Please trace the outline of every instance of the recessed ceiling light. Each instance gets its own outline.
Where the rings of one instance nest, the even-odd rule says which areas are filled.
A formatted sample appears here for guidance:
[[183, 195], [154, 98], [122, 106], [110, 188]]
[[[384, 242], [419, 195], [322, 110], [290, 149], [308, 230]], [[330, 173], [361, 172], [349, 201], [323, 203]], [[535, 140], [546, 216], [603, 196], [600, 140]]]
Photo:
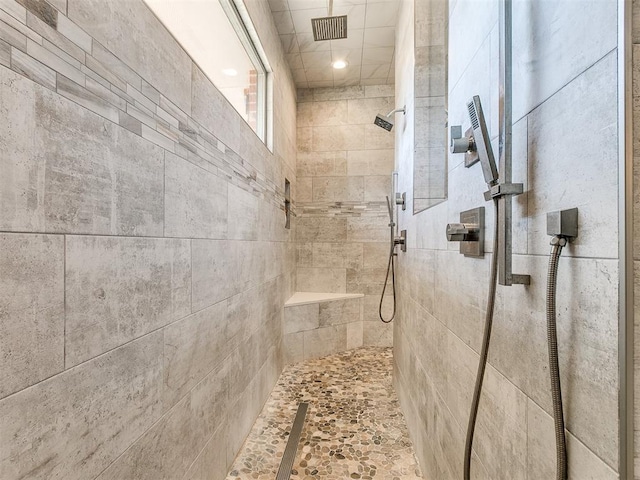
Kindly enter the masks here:
[[236, 76], [238, 75], [238, 71], [232, 68], [227, 68], [229, 69], [224, 69], [222, 70], [223, 74], [227, 75], [228, 76]]
[[336, 69], [342, 69], [346, 67], [347, 65], [347, 63], [345, 61], [339, 60], [333, 63], [333, 68]]

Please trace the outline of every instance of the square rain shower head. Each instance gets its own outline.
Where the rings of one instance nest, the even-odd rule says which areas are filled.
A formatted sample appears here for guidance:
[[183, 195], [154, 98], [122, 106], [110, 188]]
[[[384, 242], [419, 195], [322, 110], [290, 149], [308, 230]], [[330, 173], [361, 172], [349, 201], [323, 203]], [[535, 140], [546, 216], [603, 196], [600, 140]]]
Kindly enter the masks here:
[[341, 39], [347, 38], [347, 18], [346, 14], [341, 16], [335, 16], [312, 18], [311, 20], [314, 38], [315, 41], [321, 41]]

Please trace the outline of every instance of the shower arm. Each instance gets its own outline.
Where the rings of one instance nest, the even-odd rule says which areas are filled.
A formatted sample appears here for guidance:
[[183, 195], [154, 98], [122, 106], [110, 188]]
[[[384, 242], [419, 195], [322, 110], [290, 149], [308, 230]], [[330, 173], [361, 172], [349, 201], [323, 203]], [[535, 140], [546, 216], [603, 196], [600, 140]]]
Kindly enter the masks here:
[[398, 108], [391, 111], [386, 115], [386, 117], [390, 117], [392, 114], [396, 113], [401, 112], [404, 114], [406, 114], [406, 106], [401, 107], [403, 108]]

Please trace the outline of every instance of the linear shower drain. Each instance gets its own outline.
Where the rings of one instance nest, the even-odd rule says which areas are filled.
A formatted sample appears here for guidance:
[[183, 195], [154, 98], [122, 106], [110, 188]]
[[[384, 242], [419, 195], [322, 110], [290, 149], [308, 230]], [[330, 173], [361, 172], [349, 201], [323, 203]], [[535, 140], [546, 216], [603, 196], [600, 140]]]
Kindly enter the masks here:
[[298, 407], [297, 411], [285, 449], [276, 478], [276, 480], [289, 480], [291, 475], [291, 471], [294, 463], [298, 446], [308, 407], [308, 403], [300, 403]]

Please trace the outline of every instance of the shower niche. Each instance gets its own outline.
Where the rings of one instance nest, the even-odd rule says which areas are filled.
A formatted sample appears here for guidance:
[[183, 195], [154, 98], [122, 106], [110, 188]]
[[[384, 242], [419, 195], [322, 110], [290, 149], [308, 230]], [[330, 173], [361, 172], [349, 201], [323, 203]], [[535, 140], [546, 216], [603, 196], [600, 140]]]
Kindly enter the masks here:
[[447, 75], [448, 53], [448, 0], [414, 0], [414, 56], [415, 60], [414, 75], [414, 161], [413, 184], [413, 214], [417, 213], [447, 200]]

